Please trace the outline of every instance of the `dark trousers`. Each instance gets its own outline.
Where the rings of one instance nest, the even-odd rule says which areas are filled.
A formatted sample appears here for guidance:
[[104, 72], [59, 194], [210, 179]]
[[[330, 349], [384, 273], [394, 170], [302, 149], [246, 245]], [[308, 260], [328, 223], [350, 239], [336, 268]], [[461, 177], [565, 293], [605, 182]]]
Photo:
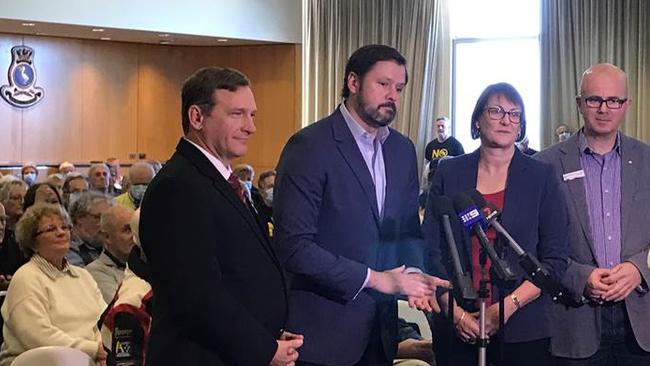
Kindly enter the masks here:
[[624, 301], [613, 304], [606, 305], [602, 307], [602, 316], [601, 343], [597, 352], [589, 358], [580, 359], [555, 358], [555, 366], [645, 366], [650, 365], [650, 353], [641, 349], [635, 339], [627, 313]]
[[[361, 358], [354, 366], [391, 366], [393, 360], [387, 360], [385, 355], [384, 348], [381, 338], [378, 322], [375, 322], [370, 337], [368, 344]], [[296, 366], [322, 366], [321, 364], [305, 362], [299, 360], [296, 364]]]
[[[503, 343], [499, 342], [496, 337], [492, 337], [487, 348], [487, 366], [549, 366], [553, 362], [549, 350], [550, 339], [547, 338], [525, 342]], [[451, 352], [449, 348], [449, 339], [441, 340], [434, 344], [434, 348], [437, 366], [474, 366], [478, 364], [478, 345], [466, 343], [455, 336], [452, 341]]]

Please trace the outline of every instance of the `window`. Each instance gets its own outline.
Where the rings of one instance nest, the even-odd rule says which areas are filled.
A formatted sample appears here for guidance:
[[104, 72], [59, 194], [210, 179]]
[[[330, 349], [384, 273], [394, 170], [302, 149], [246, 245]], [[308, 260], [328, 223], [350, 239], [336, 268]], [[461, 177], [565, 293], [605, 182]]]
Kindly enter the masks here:
[[453, 40], [452, 113], [454, 124], [454, 135], [463, 145], [466, 152], [471, 152], [479, 146], [480, 140], [472, 140], [470, 131], [471, 115], [480, 93], [490, 84], [501, 82], [509, 82], [521, 93], [525, 105], [527, 125], [527, 134], [532, 148], [539, 150], [540, 144], [540, 48], [539, 38], [541, 13], [539, 0], [453, 0], [451, 4], [451, 28]]

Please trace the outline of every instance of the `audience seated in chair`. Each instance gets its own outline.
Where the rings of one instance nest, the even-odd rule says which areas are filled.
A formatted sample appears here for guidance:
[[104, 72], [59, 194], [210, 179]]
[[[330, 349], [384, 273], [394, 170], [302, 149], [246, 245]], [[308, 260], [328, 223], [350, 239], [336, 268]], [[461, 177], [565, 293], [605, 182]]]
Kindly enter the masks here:
[[86, 267], [97, 283], [104, 299], [109, 304], [115, 295], [117, 289], [123, 278], [126, 264], [130, 251], [134, 244], [130, 223], [134, 210], [123, 206], [117, 205], [108, 209], [101, 217], [101, 226], [100, 233], [104, 248], [102, 254], [95, 260], [86, 266]]
[[70, 245], [70, 234], [71, 220], [62, 205], [37, 204], [27, 210], [16, 225], [16, 237], [29, 261], [16, 272], [10, 283], [5, 300], [0, 311], [4, 320], [3, 333], [5, 337], [0, 353], [0, 366], [8, 366], [20, 354], [33, 348], [45, 346], [62, 346], [76, 348], [87, 354], [100, 365], [105, 365], [106, 353], [103, 348], [97, 322], [106, 305], [94, 280], [85, 269], [68, 264], [64, 257]]
[[100, 223], [101, 215], [109, 209], [112, 205], [112, 198], [104, 194], [96, 192], [88, 192], [81, 195], [79, 199], [73, 203], [69, 209], [73, 224], [72, 237], [72, 243], [69, 251], [66, 255], [66, 258], [69, 263], [80, 266], [85, 266], [99, 257], [101, 253], [103, 245], [100, 234]]

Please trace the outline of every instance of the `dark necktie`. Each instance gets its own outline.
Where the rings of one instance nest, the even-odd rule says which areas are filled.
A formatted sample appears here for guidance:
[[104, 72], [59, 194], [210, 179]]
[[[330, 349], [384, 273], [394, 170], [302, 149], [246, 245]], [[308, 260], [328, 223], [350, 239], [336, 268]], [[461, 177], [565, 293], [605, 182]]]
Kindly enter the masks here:
[[238, 179], [234, 174], [231, 174], [228, 180], [229, 183], [241, 201], [245, 204], [246, 204], [245, 196], [244, 193], [244, 189]]

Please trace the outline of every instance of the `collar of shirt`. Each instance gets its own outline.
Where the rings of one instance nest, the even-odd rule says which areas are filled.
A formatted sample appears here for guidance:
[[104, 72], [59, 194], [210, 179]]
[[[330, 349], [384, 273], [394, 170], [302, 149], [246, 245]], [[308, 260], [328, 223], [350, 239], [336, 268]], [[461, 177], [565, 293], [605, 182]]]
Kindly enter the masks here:
[[30, 261], [34, 262], [39, 268], [42, 271], [49, 277], [53, 280], [68, 275], [72, 277], [79, 277], [79, 273], [77, 273], [75, 268], [69, 265], [65, 259], [63, 259], [63, 268], [60, 270], [41, 256], [36, 253], [31, 256]]
[[[354, 138], [358, 142], [363, 142], [368, 141], [372, 144], [375, 137], [369, 133], [354, 119], [345, 105], [345, 102], [342, 102], [339, 107], [344, 119]], [[383, 126], [385, 127], [379, 127], [377, 131], [377, 137], [380, 143], [384, 143], [390, 133], [389, 127]]]
[[108, 266], [111, 266], [116, 267], [120, 269], [125, 269], [125, 263], [122, 262], [113, 255], [108, 251], [105, 248], [99, 258], [101, 260]]
[[190, 143], [194, 146], [212, 163], [219, 173], [223, 176], [225, 180], [228, 180], [231, 174], [232, 174], [232, 170], [230, 166], [226, 166], [223, 162], [206, 150], [194, 142], [184, 137], [185, 140]]
[[[578, 132], [578, 144], [580, 151], [580, 155], [589, 154], [595, 154], [589, 146], [584, 133], [584, 128]], [[621, 139], [620, 132], [618, 130], [616, 140], [614, 147], [611, 151], [616, 151], [620, 156], [620, 143]]]

